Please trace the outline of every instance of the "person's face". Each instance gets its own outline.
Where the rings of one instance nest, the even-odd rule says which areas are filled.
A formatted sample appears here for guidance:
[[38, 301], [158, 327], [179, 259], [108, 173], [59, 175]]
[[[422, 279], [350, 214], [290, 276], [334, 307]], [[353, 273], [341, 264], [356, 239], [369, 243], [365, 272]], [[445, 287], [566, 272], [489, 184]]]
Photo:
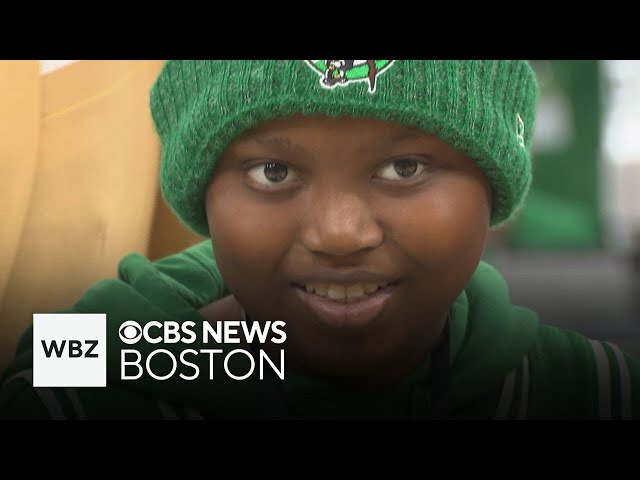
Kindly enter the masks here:
[[394, 123], [365, 119], [296, 116], [267, 122], [231, 142], [220, 159], [207, 192], [207, 214], [216, 260], [226, 284], [253, 320], [285, 320], [287, 337], [285, 345], [287, 366], [342, 382], [376, 384], [405, 374], [423, 361], [440, 337], [448, 309], [473, 274], [482, 255], [490, 221], [491, 193], [486, 179], [472, 160], [432, 135]]

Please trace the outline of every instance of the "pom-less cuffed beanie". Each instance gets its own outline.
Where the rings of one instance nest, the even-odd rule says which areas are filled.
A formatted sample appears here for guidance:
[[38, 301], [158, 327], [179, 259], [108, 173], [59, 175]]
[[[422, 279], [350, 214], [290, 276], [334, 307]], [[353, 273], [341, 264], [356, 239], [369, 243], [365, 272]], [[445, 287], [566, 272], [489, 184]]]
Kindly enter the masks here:
[[151, 111], [162, 146], [160, 181], [163, 197], [180, 220], [197, 233], [209, 237], [205, 205], [205, 194], [218, 158], [230, 142], [245, 131], [267, 120], [297, 114], [363, 117], [396, 122], [432, 133], [475, 160], [489, 181], [493, 191], [491, 226], [495, 227], [511, 219], [522, 206], [531, 184], [531, 166], [530, 155], [538, 87], [533, 70], [526, 61], [438, 60], [215, 60], [211, 61], [167, 61], [152, 88], [150, 96]]

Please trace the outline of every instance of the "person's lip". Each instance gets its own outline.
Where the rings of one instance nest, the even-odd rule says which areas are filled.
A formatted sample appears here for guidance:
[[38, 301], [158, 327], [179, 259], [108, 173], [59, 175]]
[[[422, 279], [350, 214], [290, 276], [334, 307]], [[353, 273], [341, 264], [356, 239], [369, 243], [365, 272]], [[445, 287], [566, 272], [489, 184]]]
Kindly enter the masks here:
[[[355, 328], [367, 326], [377, 319], [389, 303], [397, 288], [397, 282], [392, 282], [374, 292], [348, 303], [344, 303], [313, 293], [308, 293], [304, 286], [294, 283], [294, 290], [298, 297], [316, 319], [331, 327], [348, 327]], [[361, 279], [361, 283], [386, 283], [381, 281], [375, 282], [370, 276], [366, 282]]]

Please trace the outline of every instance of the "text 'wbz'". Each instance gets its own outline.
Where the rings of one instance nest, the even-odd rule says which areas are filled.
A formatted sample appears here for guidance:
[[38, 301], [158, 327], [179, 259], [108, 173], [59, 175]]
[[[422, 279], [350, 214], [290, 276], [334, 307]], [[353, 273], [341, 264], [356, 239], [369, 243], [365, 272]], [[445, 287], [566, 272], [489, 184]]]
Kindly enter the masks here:
[[[284, 380], [284, 349], [279, 350], [279, 366], [275, 365], [267, 353], [261, 349], [248, 350], [237, 348], [227, 352], [219, 348], [188, 348], [176, 353], [175, 347], [171, 349], [158, 348], [151, 351], [128, 348], [121, 349], [121, 380], [137, 380], [146, 372], [152, 378], [160, 381], [169, 379], [177, 373], [181, 379], [189, 381], [199, 378], [201, 369], [208, 370], [208, 379], [213, 381], [216, 363], [213, 358], [217, 355], [225, 355], [222, 364], [225, 375], [234, 380], [245, 380], [255, 372], [257, 360], [259, 371], [259, 379], [264, 379], [266, 364], [280, 379]], [[284, 321], [249, 322], [245, 321], [201, 322], [200, 344], [241, 344], [243, 337], [249, 345], [268, 343], [281, 344], [286, 341], [286, 334], [282, 329], [285, 325]], [[132, 319], [123, 323], [119, 329], [119, 336], [122, 342], [128, 345], [133, 345], [144, 339], [146, 343], [154, 345], [162, 343], [173, 345], [180, 343], [189, 345], [198, 341], [195, 322], [151, 321], [141, 326]]]

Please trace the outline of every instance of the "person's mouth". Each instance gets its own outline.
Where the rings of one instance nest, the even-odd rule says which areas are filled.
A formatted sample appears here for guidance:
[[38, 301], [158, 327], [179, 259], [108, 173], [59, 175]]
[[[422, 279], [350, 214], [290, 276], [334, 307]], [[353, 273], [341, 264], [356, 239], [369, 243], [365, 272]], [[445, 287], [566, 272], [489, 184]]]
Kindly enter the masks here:
[[316, 281], [312, 280], [293, 284], [297, 295], [315, 319], [334, 327], [362, 327], [370, 324], [379, 317], [391, 299], [397, 288], [398, 281], [383, 279], [377, 280], [370, 278], [365, 281], [339, 282]]

